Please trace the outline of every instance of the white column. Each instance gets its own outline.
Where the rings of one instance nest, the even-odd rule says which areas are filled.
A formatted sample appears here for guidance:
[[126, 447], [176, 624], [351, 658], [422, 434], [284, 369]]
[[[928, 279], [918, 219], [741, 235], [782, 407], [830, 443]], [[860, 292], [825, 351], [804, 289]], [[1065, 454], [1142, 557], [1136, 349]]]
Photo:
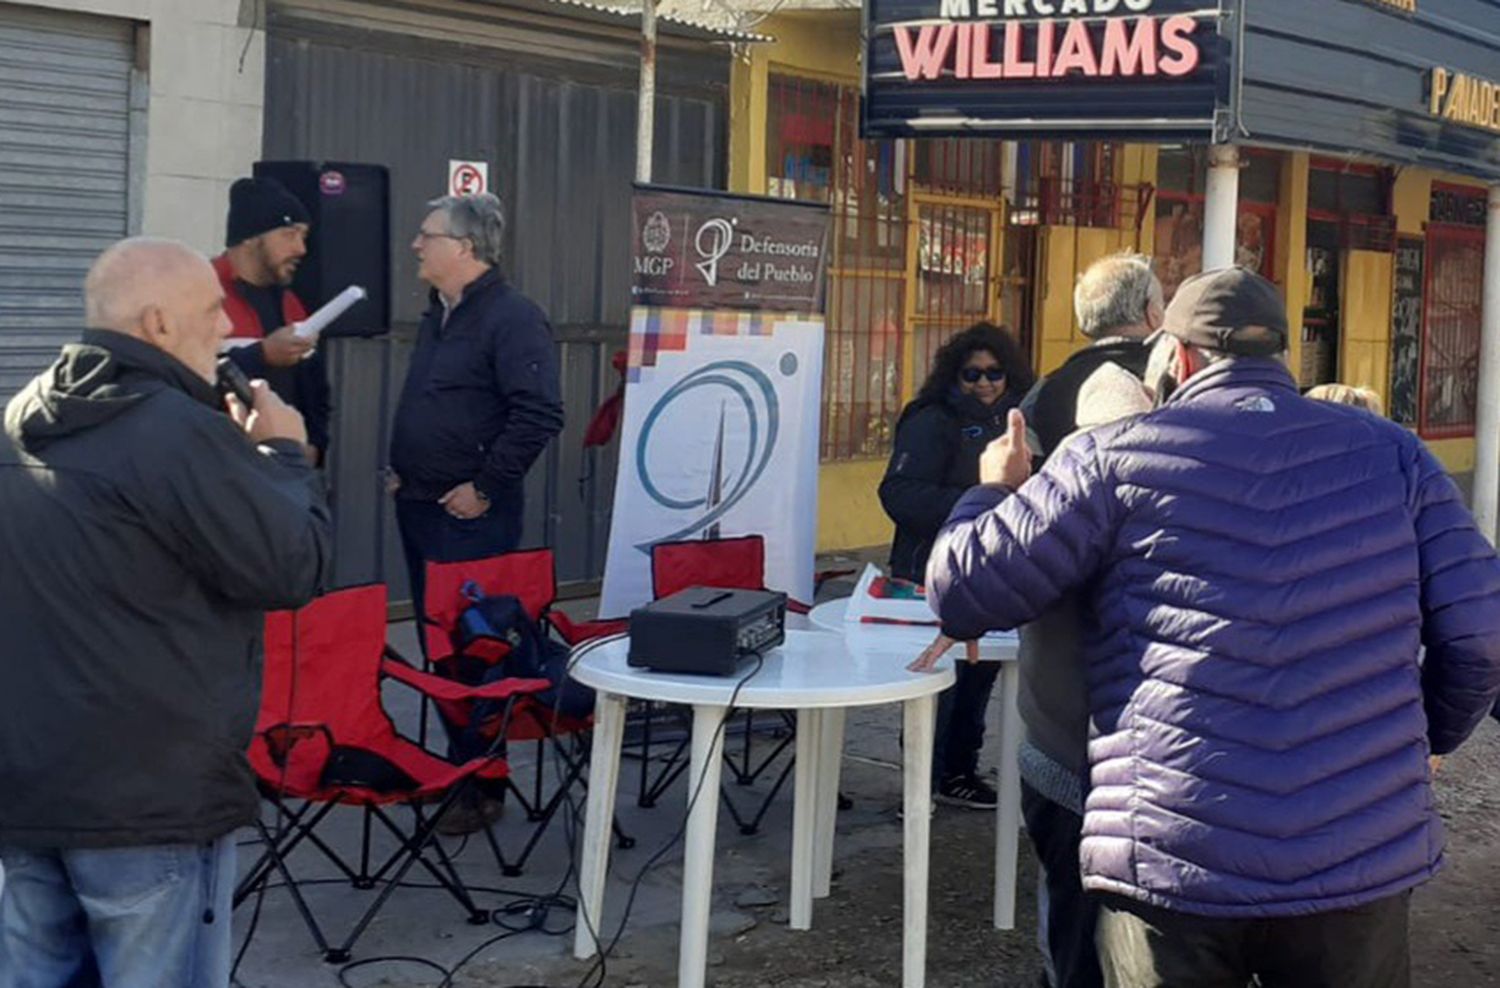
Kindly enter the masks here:
[[1234, 145], [1215, 145], [1210, 147], [1204, 213], [1203, 268], [1209, 270], [1232, 266], [1235, 259], [1239, 177], [1239, 154]]
[[1494, 543], [1497, 536], [1497, 512], [1500, 508], [1500, 185], [1491, 186], [1489, 197], [1486, 248], [1484, 268], [1483, 307], [1478, 402], [1476, 425], [1476, 452], [1473, 506], [1475, 517], [1483, 533]]
[[657, 0], [642, 0], [640, 75], [638, 98], [636, 181], [644, 183], [652, 181], [654, 136], [654, 104], [656, 87], [657, 35]]

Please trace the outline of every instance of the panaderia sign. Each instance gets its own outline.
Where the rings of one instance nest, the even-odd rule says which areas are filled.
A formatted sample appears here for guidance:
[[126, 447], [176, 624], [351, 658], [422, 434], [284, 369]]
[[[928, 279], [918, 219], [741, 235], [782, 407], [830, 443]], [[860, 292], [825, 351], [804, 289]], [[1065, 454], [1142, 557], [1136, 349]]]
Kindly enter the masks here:
[[1229, 42], [1221, 32], [1218, 8], [1201, 0], [867, 0], [866, 133], [885, 136], [943, 132], [1024, 132], [1070, 136], [1103, 131], [1119, 137], [1134, 133], [1180, 137], [1212, 137], [1217, 114], [1228, 93]]

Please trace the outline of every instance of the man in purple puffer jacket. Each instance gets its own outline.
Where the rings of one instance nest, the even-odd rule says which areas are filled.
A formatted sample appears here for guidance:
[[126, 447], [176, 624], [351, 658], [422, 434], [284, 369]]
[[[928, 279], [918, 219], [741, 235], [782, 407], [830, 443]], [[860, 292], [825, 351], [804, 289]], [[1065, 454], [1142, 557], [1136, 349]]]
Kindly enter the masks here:
[[1456, 749], [1494, 705], [1500, 686], [1500, 565], [1441, 466], [1409, 431], [1357, 409], [1304, 400], [1280, 359], [1288, 327], [1274, 286], [1245, 269], [1225, 269], [1187, 281], [1171, 304], [1146, 377], [1159, 396], [1156, 411], [1079, 437], [1032, 479], [1019, 421], [984, 454], [981, 485], [960, 501], [934, 548], [927, 573], [930, 599], [948, 635], [962, 640], [1029, 622], [1071, 591], [1082, 590], [1090, 711], [1090, 783], [1081, 855], [1085, 884], [1104, 904], [1097, 937], [1107, 985], [1125, 988], [1243, 988], [1254, 974], [1267, 987], [1371, 988], [1409, 985], [1407, 917], [1410, 890], [1437, 873], [1444, 839], [1430, 790], [1427, 757]]

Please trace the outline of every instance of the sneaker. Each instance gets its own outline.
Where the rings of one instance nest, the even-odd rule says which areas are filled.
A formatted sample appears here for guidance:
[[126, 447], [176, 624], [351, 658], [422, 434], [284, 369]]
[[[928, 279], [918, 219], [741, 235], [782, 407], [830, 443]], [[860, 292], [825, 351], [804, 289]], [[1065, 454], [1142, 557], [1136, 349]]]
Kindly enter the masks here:
[[993, 810], [999, 801], [994, 787], [977, 775], [964, 775], [951, 778], [943, 782], [935, 794], [936, 802], [948, 805], [983, 810]]
[[489, 797], [478, 801], [463, 799], [450, 806], [435, 828], [437, 833], [443, 836], [456, 837], [475, 833], [495, 822], [503, 815], [504, 803]]

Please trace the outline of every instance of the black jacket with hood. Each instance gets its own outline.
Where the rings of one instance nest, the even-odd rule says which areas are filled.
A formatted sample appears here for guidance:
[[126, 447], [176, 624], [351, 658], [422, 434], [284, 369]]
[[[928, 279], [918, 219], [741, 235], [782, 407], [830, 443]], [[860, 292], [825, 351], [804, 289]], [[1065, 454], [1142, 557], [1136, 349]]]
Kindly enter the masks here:
[[1021, 396], [1007, 392], [990, 407], [955, 390], [940, 399], [918, 398], [904, 409], [897, 424], [891, 460], [878, 492], [882, 505], [896, 526], [890, 562], [892, 576], [919, 583], [923, 581], [932, 544], [962, 494], [979, 482], [979, 460], [987, 445], [1005, 432], [1009, 410], [1017, 405]]
[[332, 528], [320, 481], [295, 443], [278, 441], [256, 448], [221, 411], [215, 390], [178, 361], [141, 341], [109, 332], [89, 332], [9, 403], [0, 449], [0, 843], [41, 849], [207, 842], [251, 821], [258, 801], [246, 755], [260, 698], [262, 618], [266, 610], [301, 606], [325, 580]]

